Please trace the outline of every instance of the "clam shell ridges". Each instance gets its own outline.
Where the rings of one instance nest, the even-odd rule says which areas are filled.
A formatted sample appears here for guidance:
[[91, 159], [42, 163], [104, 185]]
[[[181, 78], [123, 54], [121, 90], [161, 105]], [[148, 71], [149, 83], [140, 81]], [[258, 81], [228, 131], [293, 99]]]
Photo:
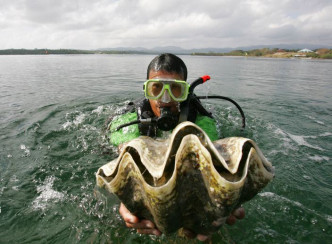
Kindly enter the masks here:
[[158, 140], [142, 136], [129, 142], [123, 148], [118, 158], [101, 167], [96, 174], [98, 187], [104, 187], [111, 193], [116, 194], [129, 210], [140, 218], [152, 220], [161, 231], [165, 234], [174, 232], [182, 227], [204, 235], [217, 230], [234, 208], [255, 196], [274, 177], [274, 168], [266, 159], [256, 144], [250, 139], [238, 137], [233, 137], [222, 139], [212, 142], [201, 128], [190, 122], [183, 122], [175, 128], [169, 138], [165, 140]]

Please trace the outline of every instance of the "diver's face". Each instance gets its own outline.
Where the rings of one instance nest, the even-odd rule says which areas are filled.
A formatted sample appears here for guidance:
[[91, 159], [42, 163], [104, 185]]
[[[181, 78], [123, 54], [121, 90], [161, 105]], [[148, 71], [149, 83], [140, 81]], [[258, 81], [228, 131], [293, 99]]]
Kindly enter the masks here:
[[[153, 112], [155, 116], [160, 117], [161, 113], [159, 108], [166, 107], [170, 107], [171, 112], [174, 114], [178, 114], [179, 112], [179, 102], [174, 101], [171, 97], [170, 102], [166, 103], [162, 102], [161, 99], [157, 100], [155, 100], [149, 99], [150, 104]], [[147, 79], [171, 79], [182, 80], [184, 79], [182, 75], [175, 73], [169, 73], [165, 71], [161, 70], [159, 71], [155, 71], [151, 70], [149, 74], [149, 78]], [[165, 93], [168, 92], [166, 89]]]

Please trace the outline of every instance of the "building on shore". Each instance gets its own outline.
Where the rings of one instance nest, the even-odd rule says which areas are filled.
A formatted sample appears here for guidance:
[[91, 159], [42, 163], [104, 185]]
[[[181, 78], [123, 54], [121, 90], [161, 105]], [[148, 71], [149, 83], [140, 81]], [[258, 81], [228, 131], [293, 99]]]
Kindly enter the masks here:
[[312, 50], [305, 48], [300, 50], [299, 49], [298, 53], [307, 53], [314, 52]]

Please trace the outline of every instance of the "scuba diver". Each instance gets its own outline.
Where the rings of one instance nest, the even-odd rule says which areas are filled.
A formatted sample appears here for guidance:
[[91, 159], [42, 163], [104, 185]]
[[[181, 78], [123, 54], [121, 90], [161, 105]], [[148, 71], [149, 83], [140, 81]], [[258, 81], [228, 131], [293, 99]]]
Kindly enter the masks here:
[[[136, 103], [130, 103], [126, 113], [119, 116], [113, 117], [109, 127], [111, 144], [120, 148], [122, 144], [136, 138], [141, 135], [149, 136], [154, 138], [162, 136], [163, 131], [170, 131], [176, 127], [176, 125], [184, 121], [191, 121], [203, 129], [212, 141], [219, 139], [216, 123], [211, 113], [204, 109], [198, 98], [205, 98], [196, 96], [192, 91], [196, 86], [208, 80], [210, 76], [204, 76], [196, 80], [190, 85], [186, 82], [187, 78], [187, 68], [184, 62], [180, 58], [172, 54], [166, 53], [157, 56], [152, 60], [147, 69], [147, 80], [143, 86], [145, 97], [146, 98]], [[119, 210], [120, 214], [125, 222], [127, 227], [137, 229], [137, 233], [146, 234], [160, 235], [162, 234], [156, 227], [154, 223], [148, 220], [142, 220], [135, 216], [121, 203]], [[244, 209], [241, 207], [234, 210], [225, 222], [231, 225], [235, 223], [237, 219], [242, 219], [245, 215]], [[189, 230], [184, 230], [184, 234], [190, 238], [196, 238], [201, 241], [204, 241], [210, 237], [198, 233], [194, 233]], [[225, 100], [231, 100], [239, 109], [239, 106], [230, 99]], [[243, 113], [240, 108], [241, 116]], [[243, 125], [245, 123], [243, 118]]]

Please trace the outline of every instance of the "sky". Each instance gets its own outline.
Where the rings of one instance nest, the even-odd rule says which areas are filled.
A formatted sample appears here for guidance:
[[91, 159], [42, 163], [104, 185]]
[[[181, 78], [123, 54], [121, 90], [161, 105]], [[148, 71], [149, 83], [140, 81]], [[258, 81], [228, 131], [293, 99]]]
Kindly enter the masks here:
[[259, 45], [306, 43], [318, 45], [332, 46], [332, 0], [187, 0], [183, 1], [179, 0], [0, 0], [0, 49], [19, 48], [34, 49], [32, 48], [65, 49], [89, 49], [124, 47], [140, 47], [149, 48], [165, 46], [177, 46], [185, 49], [198, 48], [220, 48]]

